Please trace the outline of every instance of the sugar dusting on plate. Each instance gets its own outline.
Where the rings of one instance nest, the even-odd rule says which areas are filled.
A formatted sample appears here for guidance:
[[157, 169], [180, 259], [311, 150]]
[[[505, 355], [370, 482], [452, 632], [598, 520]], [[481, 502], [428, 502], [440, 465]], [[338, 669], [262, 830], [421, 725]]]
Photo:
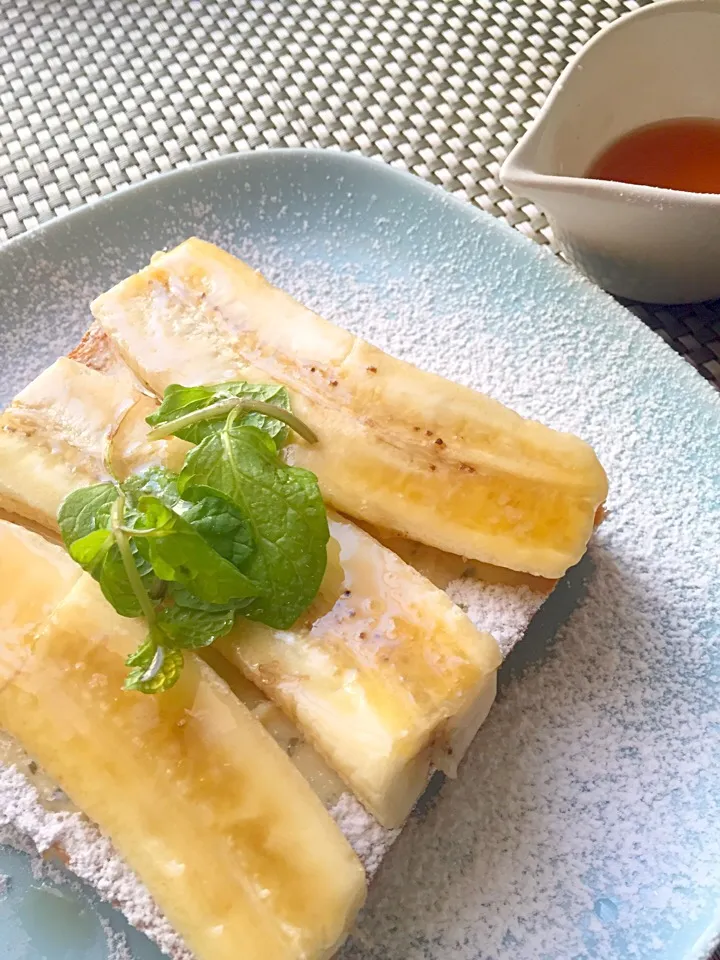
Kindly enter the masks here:
[[[56, 857], [49, 857], [39, 852], [29, 834], [3, 821], [8, 818], [0, 818], [0, 844], [14, 849], [25, 854], [28, 859], [33, 880], [41, 884], [40, 890], [48, 884], [52, 885], [50, 889], [60, 891], [69, 889], [79, 902], [85, 902], [87, 898], [86, 891], [74, 876], [61, 867]], [[123, 933], [115, 929], [106, 918], [96, 912], [96, 919], [102, 931], [106, 954], [106, 960], [134, 960], [127, 941]], [[0, 901], [9, 894], [12, 888], [12, 880], [9, 876], [0, 875]], [[17, 781], [12, 794], [17, 797], [20, 791], [24, 792], [26, 786]], [[34, 799], [31, 787], [28, 799], [32, 803]]]
[[496, 640], [504, 657], [508, 655], [517, 642], [523, 637], [530, 621], [546, 598], [545, 594], [534, 591], [526, 586], [484, 583], [473, 578], [467, 577], [451, 581], [447, 588], [448, 595], [468, 616], [479, 629], [489, 632]]
[[[638, 324], [565, 270], [546, 267], [543, 252], [501, 237], [495, 226], [472, 231], [463, 218], [439, 240], [434, 224], [416, 216], [408, 242], [420, 251], [414, 261], [405, 248], [392, 259], [381, 239], [392, 232], [386, 223], [375, 223], [379, 256], [346, 252], [353, 238], [351, 221], [343, 226], [342, 189], [332, 180], [338, 211], [329, 217], [322, 251], [312, 248], [318, 223], [307, 223], [307, 242], [241, 242], [234, 250], [317, 311], [405, 359], [491, 394], [520, 412], [581, 435], [595, 446], [611, 478], [610, 512], [589, 553], [593, 570], [584, 596], [543, 660], [506, 684], [457, 781], [444, 785], [442, 799], [406, 828], [375, 881], [368, 906], [343, 960], [475, 960], [480, 955], [506, 960], [518, 957], [589, 958], [673, 956], [672, 939], [703, 919], [720, 900], [720, 796], [717, 789], [717, 751], [720, 717], [717, 639], [720, 634], [718, 404], [689, 367], [685, 367]], [[171, 215], [196, 223], [199, 234], [230, 248], [228, 230], [202, 203], [190, 215], [180, 205]], [[508, 651], [516, 638], [518, 613], [498, 590], [495, 623]], [[450, 587], [469, 612], [479, 601], [467, 581]], [[216, 217], [226, 223], [225, 199]]]

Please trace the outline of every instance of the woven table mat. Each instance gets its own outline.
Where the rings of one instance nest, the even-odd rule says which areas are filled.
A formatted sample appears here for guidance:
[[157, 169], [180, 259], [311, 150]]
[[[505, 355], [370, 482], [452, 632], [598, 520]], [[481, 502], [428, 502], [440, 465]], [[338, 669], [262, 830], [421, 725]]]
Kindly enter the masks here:
[[[500, 163], [537, 110], [566, 62], [600, 27], [639, 5], [633, 0], [525, 0], [313, 0], [229, 3], [104, 0], [0, 0], [0, 239], [10, 238], [83, 202], [163, 171], [233, 151], [276, 146], [338, 147], [378, 157], [405, 168], [503, 218], [539, 243], [552, 241], [546, 219], [531, 203], [513, 200], [497, 181]], [[720, 386], [720, 302], [703, 306], [661, 308], [631, 304], [632, 309], [711, 380]]]

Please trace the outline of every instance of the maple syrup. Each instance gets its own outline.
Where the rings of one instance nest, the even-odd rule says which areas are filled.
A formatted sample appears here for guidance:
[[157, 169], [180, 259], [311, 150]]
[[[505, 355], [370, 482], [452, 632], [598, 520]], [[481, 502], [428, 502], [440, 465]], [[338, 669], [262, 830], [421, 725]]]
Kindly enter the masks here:
[[602, 152], [592, 163], [586, 175], [590, 178], [702, 193], [720, 194], [720, 120], [688, 117], [654, 123], [640, 127], [618, 139]]

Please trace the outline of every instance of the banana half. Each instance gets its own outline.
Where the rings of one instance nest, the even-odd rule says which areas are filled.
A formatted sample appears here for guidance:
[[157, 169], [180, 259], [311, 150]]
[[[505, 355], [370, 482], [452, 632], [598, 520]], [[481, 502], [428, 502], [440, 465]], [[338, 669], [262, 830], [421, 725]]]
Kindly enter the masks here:
[[93, 314], [137, 377], [159, 395], [173, 382], [189, 385], [236, 380], [283, 383], [291, 393], [293, 409], [321, 438], [315, 446], [299, 442], [288, 448], [288, 459], [316, 473], [326, 501], [344, 514], [450, 553], [551, 579], [560, 577], [581, 558], [594, 528], [596, 513], [607, 496], [607, 478], [591, 447], [578, 438], [523, 418], [491, 398], [399, 361], [312, 313], [236, 258], [207, 242], [192, 238], [168, 253], [156, 255], [149, 266], [101, 296], [92, 305]]
[[0, 608], [3, 641], [0, 659], [0, 723], [106, 834], [149, 889], [161, 910], [200, 960], [300, 960], [330, 958], [347, 933], [364, 898], [365, 877], [362, 865], [312, 789], [260, 723], [206, 663], [190, 653], [180, 682], [164, 697], [148, 697], [122, 690], [126, 658], [144, 638], [144, 623], [119, 617], [102, 596], [96, 582], [78, 571], [64, 551], [16, 525], [0, 521], [0, 558], [13, 557], [12, 567], [2, 560], [3, 592]]

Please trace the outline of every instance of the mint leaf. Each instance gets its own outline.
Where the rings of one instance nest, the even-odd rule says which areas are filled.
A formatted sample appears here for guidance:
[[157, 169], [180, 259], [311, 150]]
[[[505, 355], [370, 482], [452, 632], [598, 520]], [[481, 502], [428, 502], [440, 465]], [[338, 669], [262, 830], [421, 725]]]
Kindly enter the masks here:
[[[98, 576], [88, 570], [99, 583], [104, 596], [121, 616], [135, 618], [143, 616], [143, 610], [127, 575], [117, 544], [113, 543], [109, 550]], [[130, 549], [145, 589], [151, 597], [157, 597], [162, 594], [163, 588], [150, 563], [141, 554], [136, 543], [131, 540]]]
[[224, 611], [230, 607], [235, 610], [241, 609], [252, 601], [252, 597], [241, 600], [236, 600], [231, 604], [215, 604], [200, 600], [196, 596], [176, 582], [168, 584], [167, 597], [171, 600], [178, 606], [184, 607], [190, 610], [214, 612], [220, 612]]
[[233, 504], [224, 498], [208, 496], [193, 504], [186, 504], [183, 500], [183, 509], [178, 511], [182, 516], [205, 541], [224, 558], [240, 569], [253, 552], [253, 537], [249, 522]]
[[235, 623], [235, 611], [231, 608], [222, 608], [215, 611], [205, 610], [197, 610], [175, 605], [165, 607], [158, 612], [156, 624], [165, 639], [165, 645], [173, 648], [196, 649], [210, 645], [216, 640], [230, 632]]
[[221, 495], [230, 500], [249, 521], [256, 549], [243, 568], [249, 578], [264, 587], [263, 594], [243, 608], [242, 615], [280, 629], [289, 628], [315, 598], [325, 571], [329, 535], [326, 512], [315, 475], [303, 469], [285, 466], [279, 459], [272, 439], [256, 428], [236, 426], [210, 435], [187, 455], [178, 483], [178, 489], [185, 500], [198, 501], [209, 495]]
[[142, 667], [144, 671], [149, 667], [155, 654], [158, 645], [152, 637], [149, 635], [137, 650], [126, 658], [125, 665], [132, 667]]
[[70, 543], [68, 550], [71, 558], [97, 579], [101, 573], [103, 564], [109, 551], [115, 543], [112, 533], [109, 529], [98, 529]]
[[81, 488], [71, 492], [61, 503], [58, 513], [58, 523], [63, 540], [68, 551], [74, 542], [98, 530], [108, 529], [111, 508], [118, 496], [117, 486], [108, 482]]
[[122, 486], [131, 504], [136, 505], [141, 496], [147, 495], [155, 497], [171, 509], [181, 500], [177, 487], [177, 475], [162, 467], [150, 467], [141, 473], [132, 475], [125, 480]]
[[163, 692], [171, 688], [178, 681], [184, 662], [182, 651], [167, 648], [157, 642], [157, 630], [154, 630], [136, 652], [127, 658], [126, 665], [131, 668], [124, 685], [124, 689], [137, 691], [146, 694], [153, 694]]
[[153, 427], [150, 440], [174, 434], [199, 445], [188, 455], [180, 477], [163, 468], [152, 468], [121, 483], [99, 484], [74, 492], [62, 503], [57, 520], [71, 556], [99, 582], [107, 599], [122, 616], [146, 618], [149, 637], [127, 661], [130, 670], [125, 687], [150, 694], [171, 688], [183, 668], [182, 650], [205, 647], [231, 631], [238, 613], [280, 629], [290, 627], [315, 598], [324, 574], [329, 535], [326, 514], [315, 475], [281, 463], [278, 454], [290, 428], [307, 443], [319, 442], [311, 428], [291, 412], [288, 394], [282, 387], [236, 382], [188, 388], [175, 385], [167, 389], [161, 408], [147, 420]]
[[[135, 618], [142, 616], [142, 610], [126, 574], [119, 551], [109, 526], [111, 509], [118, 496], [118, 489], [114, 484], [106, 483], [80, 489], [68, 495], [61, 505], [58, 516], [62, 536], [71, 557], [100, 584], [103, 594], [121, 616]], [[131, 550], [146, 590], [152, 595], [158, 595], [161, 587], [149, 564], [139, 553], [136, 545], [132, 542]]]
[[[139, 536], [133, 541], [161, 580], [180, 583], [199, 599], [214, 604], [228, 604], [232, 601], [258, 596], [260, 588], [209, 545], [201, 535], [182, 517], [171, 510], [155, 497], [145, 496], [139, 499], [137, 507], [142, 519], [142, 526], [149, 531], [155, 531], [155, 535]], [[138, 528], [138, 534], [142, 534], [142, 528]]]
[[135, 506], [143, 495], [153, 496], [182, 517], [223, 557], [239, 568], [252, 552], [252, 535], [248, 522], [229, 501], [216, 497], [208, 497], [194, 504], [182, 500], [177, 487], [177, 476], [164, 468], [152, 467], [140, 474], [131, 476], [123, 485], [123, 489]]
[[[290, 401], [286, 388], [276, 385], [253, 384], [244, 382], [230, 382], [221, 384], [187, 387], [175, 384], [166, 388], [161, 406], [157, 411], [147, 418], [147, 423], [154, 427], [162, 425], [231, 397], [259, 400], [290, 410]], [[286, 442], [288, 429], [286, 425], [276, 419], [254, 412], [247, 412], [238, 417], [237, 424], [256, 427], [273, 438], [278, 449]], [[222, 431], [227, 417], [226, 413], [216, 419], [201, 421], [178, 431], [177, 437], [197, 445], [207, 436]]]

